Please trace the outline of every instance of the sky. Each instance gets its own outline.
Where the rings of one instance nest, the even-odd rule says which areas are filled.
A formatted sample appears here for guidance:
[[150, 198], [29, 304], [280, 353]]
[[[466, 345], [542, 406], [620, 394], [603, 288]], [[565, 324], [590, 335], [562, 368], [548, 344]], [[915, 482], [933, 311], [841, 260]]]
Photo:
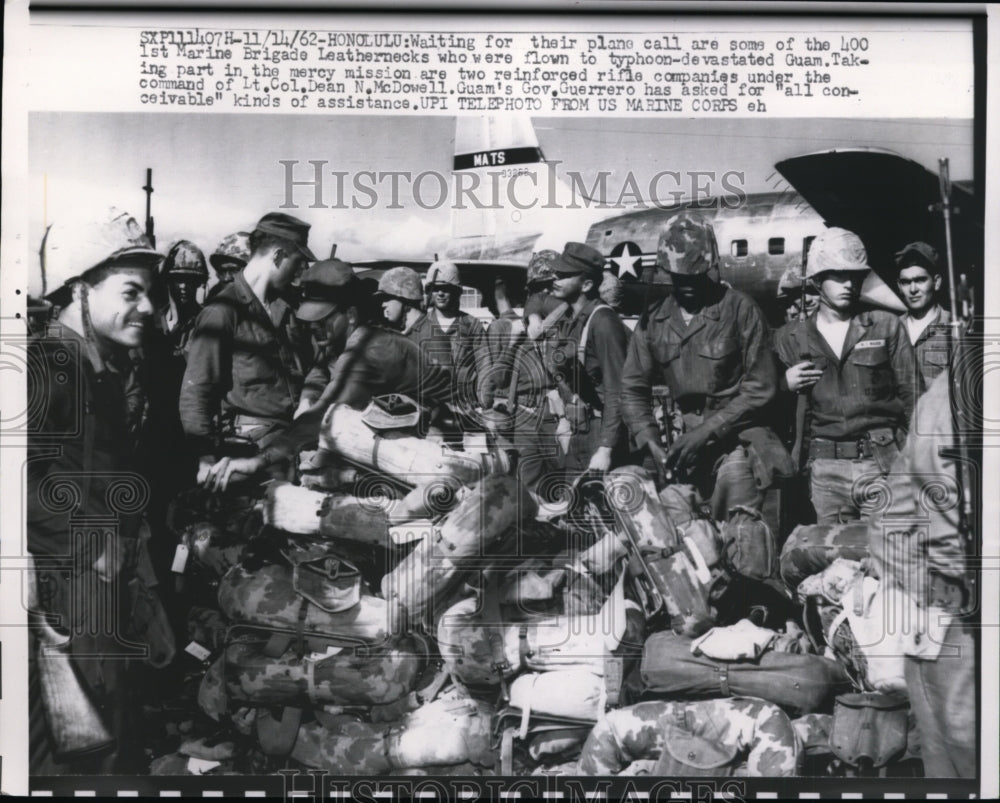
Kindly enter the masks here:
[[[396, 209], [388, 209], [388, 182], [377, 209], [338, 209], [335, 170], [353, 176], [359, 171], [433, 171], [450, 178], [456, 118], [443, 116], [340, 116], [137, 113], [32, 113], [29, 119], [30, 226], [32, 239], [40, 241], [45, 225], [71, 209], [113, 204], [132, 213], [141, 223], [145, 213], [145, 169], [153, 168], [153, 213], [160, 250], [179, 238], [191, 239], [209, 255], [228, 232], [251, 229], [262, 214], [278, 208], [286, 199], [284, 160], [294, 162], [295, 178], [312, 178], [311, 160], [324, 161], [323, 208], [307, 208], [315, 199], [313, 188], [295, 189], [292, 198], [299, 208], [285, 210], [313, 224], [309, 243], [320, 258], [328, 255], [334, 243], [341, 258], [428, 258], [444, 248], [451, 230], [447, 202], [434, 209], [420, 209], [403, 181]], [[938, 157], [949, 156], [953, 180], [973, 177], [972, 120], [812, 119], [667, 119], [614, 117], [531, 118], [545, 158], [557, 161], [557, 174], [576, 170], [589, 187], [600, 171], [608, 171], [608, 195], [618, 197], [630, 171], [643, 188], [658, 171], [740, 171], [745, 192], [784, 188], [772, 165], [783, 158], [833, 148], [869, 146], [891, 149], [936, 171]], [[440, 185], [430, 179], [423, 183], [425, 204], [433, 205]]]

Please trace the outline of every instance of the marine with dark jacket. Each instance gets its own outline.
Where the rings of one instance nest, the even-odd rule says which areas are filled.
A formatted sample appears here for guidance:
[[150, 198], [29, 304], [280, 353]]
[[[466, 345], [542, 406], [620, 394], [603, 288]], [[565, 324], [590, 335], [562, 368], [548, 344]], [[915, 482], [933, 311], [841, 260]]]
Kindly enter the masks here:
[[598, 294], [605, 260], [597, 250], [583, 244], [570, 242], [552, 263], [554, 278], [551, 296], [564, 303], [568, 306], [553, 326], [553, 346], [545, 352], [545, 366], [558, 391], [571, 432], [563, 463], [567, 478], [574, 477], [586, 470], [607, 471], [623, 457], [626, 445], [626, 432], [621, 414], [620, 393], [622, 370], [628, 345], [628, 332], [617, 312], [601, 302]]
[[951, 324], [951, 314], [937, 303], [936, 294], [940, 290], [942, 279], [939, 257], [936, 250], [925, 242], [913, 242], [896, 254], [897, 285], [907, 309], [902, 318], [914, 350], [918, 369], [922, 375], [926, 386], [949, 365], [950, 354], [948, 330]]
[[409, 336], [420, 344], [440, 343], [438, 357], [452, 375], [452, 388], [450, 402], [455, 409], [470, 414], [478, 403], [476, 390], [480, 371], [484, 372], [489, 356], [485, 340], [485, 330], [477, 318], [459, 309], [462, 287], [457, 266], [450, 261], [437, 261], [429, 267], [424, 283], [429, 299], [427, 311], [409, 331]]
[[266, 452], [269, 441], [290, 424], [301, 391], [303, 368], [292, 337], [293, 309], [280, 295], [315, 257], [307, 246], [309, 225], [284, 213], [269, 213], [261, 218], [251, 236], [251, 259], [230, 285], [214, 296], [198, 315], [189, 343], [188, 361], [180, 396], [181, 419], [191, 448], [200, 455], [198, 482], [214, 489], [224, 488], [233, 473], [244, 473], [241, 461], [253, 455], [231, 455], [222, 441], [237, 438], [252, 452]]
[[[105, 751], [73, 739], [60, 750], [60, 711], [48, 708], [49, 728], [33, 721], [31, 733], [45, 740], [45, 745], [32, 745], [32, 773], [43, 775], [138, 771], [139, 764], [121, 764], [133, 742], [128, 725], [133, 703], [127, 698], [127, 662], [140, 657], [129, 624], [134, 614], [130, 592], [142, 575], [140, 557], [145, 551], [142, 520], [149, 498], [149, 486], [138, 472], [135, 449], [143, 407], [129, 352], [139, 348], [153, 321], [152, 289], [161, 255], [155, 251], [134, 218], [113, 208], [107, 219], [75, 225], [58, 219], [48, 230], [41, 254], [50, 292], [47, 297], [62, 310], [43, 338], [29, 340], [32, 370], [27, 373], [28, 398], [40, 401], [29, 408], [26, 510], [27, 547], [34, 560], [36, 597], [28, 607], [68, 635], [65, 651], [86, 694], [98, 706], [103, 725], [119, 745], [105, 744]], [[42, 695], [33, 690], [44, 661], [59, 659], [41, 655], [32, 664], [32, 717], [41, 716]], [[72, 721], [69, 729], [77, 734], [95, 731], [87, 721]], [[56, 688], [56, 700], [71, 701], [73, 688]]]
[[[747, 295], [713, 281], [707, 274], [718, 266], [718, 251], [712, 225], [688, 211], [670, 218], [658, 242], [657, 272], [669, 271], [674, 294], [651, 307], [642, 317], [634, 333], [622, 376], [622, 408], [624, 417], [639, 446], [647, 448], [661, 477], [668, 473], [695, 483], [704, 499], [710, 499], [714, 518], [724, 521], [733, 505], [744, 505], [760, 509], [764, 498], [754, 475], [750, 455], [740, 440], [757, 441], [753, 447], [762, 461], [769, 465], [788, 455], [769, 453], [780, 445], [770, 431], [762, 426], [764, 411], [777, 394], [777, 374], [770, 350], [770, 334], [761, 310]], [[681, 413], [685, 430], [667, 449], [662, 445], [652, 406], [652, 388], [666, 384], [674, 408]]]
[[815, 315], [805, 321], [788, 323], [776, 333], [774, 346], [783, 376], [781, 388], [808, 395], [808, 461], [811, 499], [820, 524], [861, 518], [865, 487], [888, 472], [904, 439], [916, 398], [923, 387], [905, 327], [895, 314], [878, 310], [864, 310], [859, 305], [860, 287], [869, 268], [865, 248], [858, 236], [842, 228], [828, 228], [813, 241], [807, 261], [807, 278], [819, 291], [820, 305]]

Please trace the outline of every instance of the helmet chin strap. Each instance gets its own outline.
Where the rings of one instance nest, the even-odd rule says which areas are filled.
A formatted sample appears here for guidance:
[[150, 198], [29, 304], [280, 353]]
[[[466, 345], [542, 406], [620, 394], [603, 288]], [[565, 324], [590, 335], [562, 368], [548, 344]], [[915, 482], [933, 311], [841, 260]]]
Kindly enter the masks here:
[[87, 355], [98, 374], [106, 370], [105, 362], [101, 354], [96, 333], [93, 328], [89, 306], [89, 286], [82, 280], [79, 285], [81, 308], [81, 321], [85, 343], [87, 350]]

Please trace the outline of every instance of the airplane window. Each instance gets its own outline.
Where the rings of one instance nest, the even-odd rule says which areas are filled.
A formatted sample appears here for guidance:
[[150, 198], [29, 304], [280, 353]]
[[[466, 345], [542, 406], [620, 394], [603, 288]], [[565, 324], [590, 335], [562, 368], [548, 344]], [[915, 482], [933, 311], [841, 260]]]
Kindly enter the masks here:
[[780, 255], [784, 253], [785, 249], [785, 242], [783, 237], [779, 237], [775, 238], [770, 238], [768, 242], [768, 253], [771, 255]]
[[746, 257], [748, 254], [748, 241], [745, 239], [740, 239], [738, 240], [733, 240], [731, 246], [731, 252], [733, 257]]

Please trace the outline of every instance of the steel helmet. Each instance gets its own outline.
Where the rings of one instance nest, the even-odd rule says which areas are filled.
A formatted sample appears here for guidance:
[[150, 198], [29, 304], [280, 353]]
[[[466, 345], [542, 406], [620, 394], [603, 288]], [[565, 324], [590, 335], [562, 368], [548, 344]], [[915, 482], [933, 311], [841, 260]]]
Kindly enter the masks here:
[[221, 262], [228, 261], [239, 262], [241, 267], [245, 266], [249, 260], [251, 255], [249, 239], [251, 235], [247, 232], [241, 231], [226, 236], [219, 244], [216, 250], [209, 258], [212, 267], [218, 269]]
[[669, 219], [659, 237], [657, 251], [657, 267], [673, 273], [688, 275], [704, 274], [718, 267], [719, 258], [717, 242], [712, 225], [701, 216], [685, 211]]
[[171, 247], [161, 267], [161, 275], [168, 280], [174, 277], [183, 277], [196, 278], [201, 284], [208, 280], [208, 270], [203, 252], [193, 243], [187, 240], [180, 240]]
[[378, 292], [382, 294], [396, 297], [415, 302], [421, 302], [423, 298], [423, 290], [419, 274], [411, 268], [401, 266], [389, 269], [381, 277], [378, 284]]
[[544, 249], [533, 254], [529, 262], [527, 270], [526, 284], [529, 286], [554, 281], [555, 275], [553, 268], [554, 260], [558, 258], [559, 254], [555, 250], [549, 249]]
[[857, 235], [843, 228], [833, 227], [824, 230], [813, 240], [808, 254], [806, 276], [811, 278], [828, 271], [870, 271], [865, 246]]
[[69, 218], [55, 221], [49, 227], [43, 239], [40, 255], [43, 280], [43, 297], [60, 304], [65, 303], [68, 286], [92, 269], [117, 264], [154, 268], [163, 257], [153, 247], [135, 218], [128, 213], [111, 206], [105, 214], [97, 219], [77, 219]]
[[462, 287], [457, 266], [452, 261], [437, 261], [432, 264], [427, 272], [425, 284], [429, 287], [436, 284], [446, 284], [460, 289]]

